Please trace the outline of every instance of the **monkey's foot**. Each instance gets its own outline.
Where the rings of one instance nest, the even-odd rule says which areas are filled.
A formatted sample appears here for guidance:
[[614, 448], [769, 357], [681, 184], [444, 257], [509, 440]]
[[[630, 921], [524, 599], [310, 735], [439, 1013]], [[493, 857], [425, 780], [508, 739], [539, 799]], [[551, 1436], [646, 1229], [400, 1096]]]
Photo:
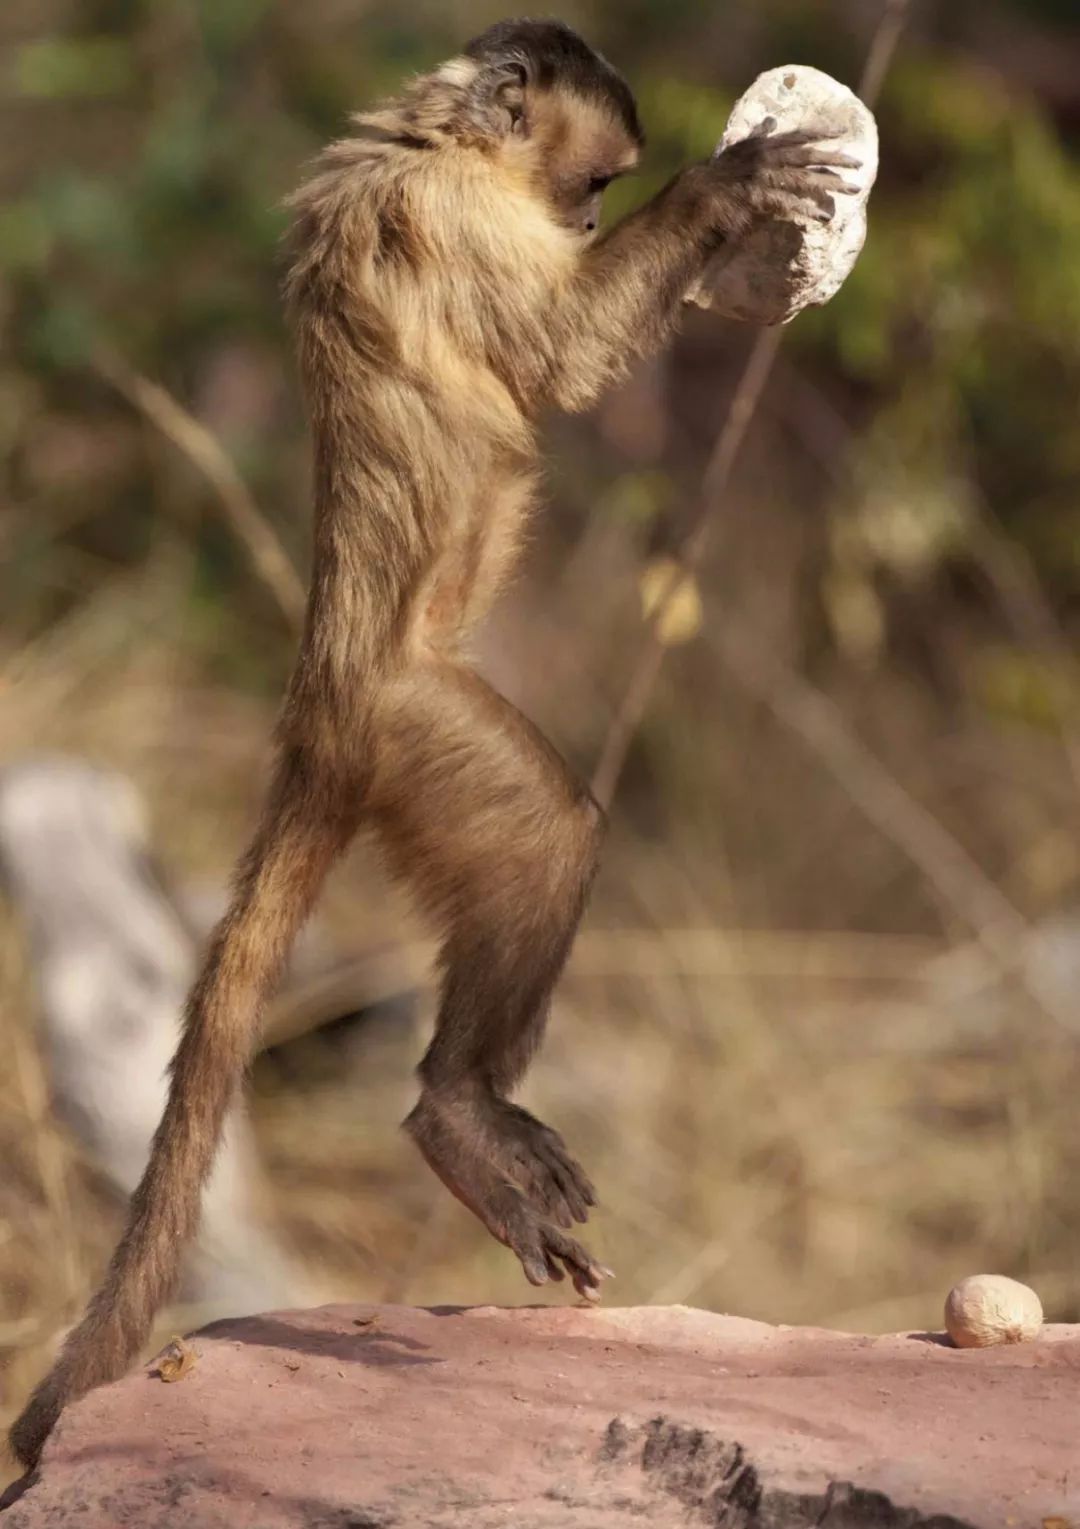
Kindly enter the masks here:
[[592, 1302], [599, 1301], [601, 1280], [612, 1277], [614, 1272], [594, 1260], [584, 1247], [559, 1228], [541, 1218], [531, 1203], [513, 1186], [507, 1185], [508, 1193], [500, 1197], [501, 1203], [493, 1209], [499, 1228], [495, 1233], [517, 1256], [530, 1283], [541, 1286], [550, 1279], [561, 1283], [567, 1272], [578, 1295]]
[[503, 1100], [496, 1100], [490, 1114], [494, 1137], [492, 1149], [495, 1160], [520, 1185], [537, 1209], [567, 1230], [574, 1221], [586, 1223], [590, 1208], [596, 1205], [595, 1190], [584, 1170], [569, 1152], [561, 1135], [522, 1108]]
[[[475, 1095], [470, 1099], [439, 1097], [425, 1091], [404, 1125], [430, 1166], [451, 1192], [481, 1220], [494, 1237], [517, 1255], [528, 1280], [536, 1285], [563, 1280], [568, 1272], [577, 1292], [589, 1301], [599, 1300], [601, 1280], [613, 1275], [563, 1230], [551, 1223], [529, 1196], [526, 1187], [511, 1176], [520, 1159], [513, 1154], [517, 1143], [521, 1161], [529, 1160], [534, 1182], [545, 1182], [532, 1153], [525, 1154], [519, 1144], [526, 1139], [531, 1145], [541, 1138], [548, 1161], [557, 1160], [560, 1175], [573, 1192], [575, 1204], [595, 1203], [592, 1188], [578, 1166], [568, 1157], [559, 1137], [524, 1111], [498, 1100], [498, 1112], [487, 1102], [478, 1112]], [[514, 1119], [513, 1131], [496, 1129], [491, 1122], [504, 1117]], [[559, 1204], [570, 1225], [565, 1198]]]

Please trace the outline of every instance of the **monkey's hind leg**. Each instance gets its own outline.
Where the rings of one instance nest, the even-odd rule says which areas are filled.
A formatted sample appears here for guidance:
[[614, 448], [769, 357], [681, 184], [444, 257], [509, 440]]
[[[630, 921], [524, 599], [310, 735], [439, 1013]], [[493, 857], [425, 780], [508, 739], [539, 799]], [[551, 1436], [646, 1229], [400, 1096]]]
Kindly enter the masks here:
[[520, 1260], [532, 1284], [564, 1279], [564, 1267], [579, 1292], [595, 1299], [604, 1270], [566, 1231], [595, 1204], [593, 1187], [559, 1135], [508, 1098], [540, 1041], [550, 994], [566, 961], [595, 868], [602, 825], [600, 810], [537, 729], [471, 671], [435, 658], [414, 670], [386, 696], [373, 819], [389, 861], [442, 930], [440, 999], [435, 1036], [419, 1068], [423, 1092], [405, 1126], [438, 1176]]

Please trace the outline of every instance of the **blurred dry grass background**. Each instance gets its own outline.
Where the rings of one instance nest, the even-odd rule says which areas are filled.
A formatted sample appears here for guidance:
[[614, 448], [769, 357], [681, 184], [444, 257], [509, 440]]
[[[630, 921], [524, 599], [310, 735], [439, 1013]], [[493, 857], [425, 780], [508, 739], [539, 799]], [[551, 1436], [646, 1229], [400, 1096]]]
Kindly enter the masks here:
[[[870, 248], [845, 294], [792, 331], [701, 574], [706, 620], [695, 642], [672, 651], [624, 779], [591, 912], [525, 1097], [567, 1134], [602, 1190], [590, 1245], [618, 1271], [610, 1301], [685, 1301], [766, 1319], [880, 1329], [937, 1325], [949, 1284], [975, 1270], [1008, 1271], [1037, 1287], [1052, 1319], [1079, 1320], [1080, 842], [1075, 670], [1080, 468], [1074, 410], [1080, 384], [1080, 93], [1057, 63], [1080, 39], [1056, 7], [919, 8], [908, 56], [881, 108], [886, 157]], [[55, 1], [10, 10], [4, 120], [23, 126], [20, 152], [5, 150], [11, 196], [0, 224], [5, 473], [0, 488], [0, 763], [32, 751], [68, 752], [126, 772], [148, 798], [160, 855], [176, 879], [221, 883], [251, 821], [291, 638], [198, 470], [88, 364], [102, 336], [175, 394], [226, 446], [297, 563], [303, 559], [306, 450], [273, 295], [273, 228], [229, 226], [220, 209], [259, 129], [282, 154], [243, 188], [252, 208], [269, 208], [345, 105], [490, 19], [491, 6], [385, 7], [321, 0], [302, 25], [284, 4], [223, 5], [240, 42], [220, 41], [204, 7], [103, 4], [85, 13]], [[639, 623], [638, 570], [677, 536], [750, 336], [697, 315], [670, 359], [644, 367], [589, 420], [552, 428], [550, 491], [524, 574], [483, 639], [484, 667], [587, 773], [626, 675]], [[472, 1303], [535, 1300], [513, 1263], [438, 1186], [398, 1132], [427, 1020], [375, 1025], [320, 1061], [316, 1042], [294, 1072], [258, 1062], [250, 1095], [274, 1218], [328, 1296]], [[13, 1410], [110, 1249], [119, 1216], [49, 1108], [27, 952], [7, 907], [0, 932], [0, 1421]], [[657, 127], [654, 172], [716, 136], [727, 98], [760, 67], [794, 55], [852, 78], [877, 6], [768, 4], [732, 18], [729, 39], [690, 6], [640, 3], [631, 19], [606, 4], [563, 7], [628, 68]], [[152, 193], [126, 176], [137, 153], [116, 118], [175, 139], [180, 159], [206, 147], [177, 104], [193, 78], [210, 125], [237, 133], [148, 210], [132, 251], [113, 251], [95, 219]], [[146, 100], [32, 93], [44, 43], [90, 37], [129, 45], [152, 73]], [[343, 951], [415, 939], [421, 933], [361, 846], [332, 883], [325, 917]], [[79, 201], [58, 168], [68, 154], [85, 181]], [[335, 62], [351, 48], [357, 80]]]

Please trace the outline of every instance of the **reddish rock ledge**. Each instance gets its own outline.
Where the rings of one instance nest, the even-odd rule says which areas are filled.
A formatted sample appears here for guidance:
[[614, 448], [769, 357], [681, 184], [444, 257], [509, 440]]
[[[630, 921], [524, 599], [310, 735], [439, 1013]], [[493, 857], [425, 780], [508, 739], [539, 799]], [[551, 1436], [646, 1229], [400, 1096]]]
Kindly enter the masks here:
[[684, 1308], [417, 1309], [389, 1306], [336, 1306], [219, 1322], [191, 1339], [198, 1360], [181, 1381], [168, 1385], [142, 1370], [69, 1410], [46, 1450], [38, 1476], [5, 1510], [1, 1529], [302, 1529], [604, 1529], [608, 1526], [707, 1526], [750, 1529], [1080, 1529], [1080, 1328], [1050, 1327], [1029, 1345], [959, 1352], [931, 1333], [870, 1337], [768, 1325]]

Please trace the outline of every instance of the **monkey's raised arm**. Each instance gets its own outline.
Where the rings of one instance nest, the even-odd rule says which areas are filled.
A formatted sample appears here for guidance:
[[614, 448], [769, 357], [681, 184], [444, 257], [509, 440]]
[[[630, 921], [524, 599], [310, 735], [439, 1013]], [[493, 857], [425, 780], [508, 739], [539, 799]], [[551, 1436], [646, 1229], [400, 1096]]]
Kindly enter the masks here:
[[714, 159], [685, 168], [649, 202], [625, 218], [584, 252], [556, 310], [550, 400], [564, 410], [586, 408], [606, 384], [618, 377], [634, 357], [655, 351], [666, 341], [678, 319], [684, 295], [720, 242], [741, 238], [756, 218], [812, 205], [815, 215], [826, 220], [833, 213], [832, 194], [847, 189], [832, 167], [851, 165], [844, 155], [815, 146], [808, 135], [791, 133], [772, 137], [756, 136], [739, 142]]

